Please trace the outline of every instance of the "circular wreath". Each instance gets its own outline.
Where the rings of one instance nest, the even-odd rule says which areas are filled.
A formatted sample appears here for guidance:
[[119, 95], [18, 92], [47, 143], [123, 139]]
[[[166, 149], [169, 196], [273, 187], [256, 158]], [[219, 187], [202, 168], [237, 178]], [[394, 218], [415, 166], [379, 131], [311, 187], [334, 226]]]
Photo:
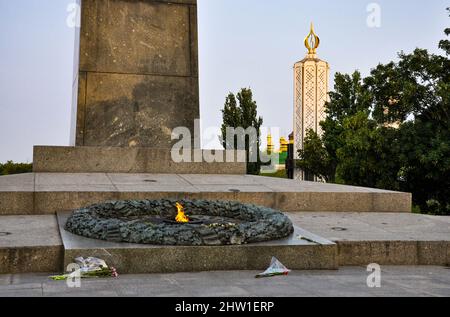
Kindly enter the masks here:
[[[141, 244], [198, 246], [203, 245], [236, 245], [276, 240], [290, 236], [294, 230], [291, 220], [279, 211], [270, 208], [236, 202], [213, 201], [203, 200], [165, 200], [111, 201], [75, 210], [66, 223], [65, 229], [74, 234], [90, 238], [116, 242], [123, 242]], [[191, 223], [167, 223], [166, 219], [175, 219], [177, 202], [183, 205], [189, 217], [200, 217], [204, 216], [222, 220], [208, 224], [195, 222]], [[155, 222], [155, 218], [161, 220]]]

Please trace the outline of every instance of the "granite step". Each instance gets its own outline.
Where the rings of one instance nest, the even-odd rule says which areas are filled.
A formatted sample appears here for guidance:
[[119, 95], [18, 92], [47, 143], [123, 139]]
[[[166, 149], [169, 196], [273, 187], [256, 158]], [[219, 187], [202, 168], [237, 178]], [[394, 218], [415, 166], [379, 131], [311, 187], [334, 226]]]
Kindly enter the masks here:
[[248, 175], [152, 174], [80, 173], [31, 173], [27, 174], [0, 177], [0, 215], [30, 215], [53, 214], [59, 211], [67, 211], [108, 200], [151, 199], [169, 198], [174, 199], [195, 199], [228, 200], [265, 206], [288, 212], [319, 211], [348, 212], [411, 212], [412, 194], [366, 188], [301, 181]]
[[[71, 235], [60, 228], [63, 224], [67, 213], [60, 213], [58, 223], [56, 215], [32, 216], [0, 216], [0, 274], [51, 272], [55, 273], [64, 271], [64, 265], [69, 263], [77, 256], [98, 256], [117, 265], [121, 273], [136, 272], [163, 272], [209, 270], [224, 268], [235, 270], [261, 269], [271, 256], [279, 256], [291, 269], [335, 268], [342, 266], [366, 266], [372, 263], [383, 265], [429, 265], [450, 266], [450, 218], [400, 213], [287, 213], [297, 227], [297, 231], [290, 240], [244, 246], [228, 247], [160, 247], [109, 243]], [[299, 235], [307, 238], [299, 241]], [[169, 256], [168, 262], [162, 261]], [[142, 267], [137, 266], [143, 261]], [[158, 268], [151, 269], [156, 264]]]
[[72, 234], [64, 230], [64, 226], [70, 213], [57, 213], [61, 236], [64, 246], [64, 260], [65, 266], [73, 263], [74, 259], [81, 256], [85, 257], [94, 256], [104, 259], [108, 264], [114, 267], [123, 274], [169, 273], [184, 272], [219, 271], [236, 270], [265, 270], [273, 257], [276, 257], [292, 270], [315, 270], [334, 269], [338, 268], [336, 244], [297, 227], [294, 234], [286, 239], [275, 241], [245, 245], [227, 246], [161, 246], [118, 243], [90, 239]]
[[28, 273], [51, 272], [59, 272], [63, 266], [64, 250], [57, 223], [56, 215], [46, 215], [42, 216], [0, 216], [0, 274]]
[[365, 266], [371, 263], [376, 263], [380, 265], [431, 265], [450, 266], [450, 217], [400, 213], [334, 213], [330, 212], [320, 213], [309, 212], [311, 213], [287, 213], [294, 223], [337, 244], [339, 262], [340, 266]]
[[[186, 157], [183, 155], [184, 162], [175, 162], [170, 149], [117, 147], [82, 147], [52, 146], [35, 146], [33, 154], [33, 172], [40, 173], [152, 173], [175, 174], [229, 174], [246, 175], [246, 151], [222, 150], [191, 150]], [[212, 161], [209, 159], [212, 155], [216, 160]]]

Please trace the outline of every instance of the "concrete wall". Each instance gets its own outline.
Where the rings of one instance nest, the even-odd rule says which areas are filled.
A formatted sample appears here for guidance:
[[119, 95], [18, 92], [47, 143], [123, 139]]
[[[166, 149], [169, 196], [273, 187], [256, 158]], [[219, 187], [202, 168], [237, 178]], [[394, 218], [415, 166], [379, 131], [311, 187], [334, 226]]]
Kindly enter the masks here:
[[185, 126], [194, 131], [194, 120], [199, 118], [197, 13], [196, 0], [174, 0], [170, 1], [156, 0], [83, 0], [81, 14], [78, 91], [76, 114], [76, 130], [72, 144], [79, 146], [128, 146], [166, 148], [171, 146], [171, 132], [174, 127]]

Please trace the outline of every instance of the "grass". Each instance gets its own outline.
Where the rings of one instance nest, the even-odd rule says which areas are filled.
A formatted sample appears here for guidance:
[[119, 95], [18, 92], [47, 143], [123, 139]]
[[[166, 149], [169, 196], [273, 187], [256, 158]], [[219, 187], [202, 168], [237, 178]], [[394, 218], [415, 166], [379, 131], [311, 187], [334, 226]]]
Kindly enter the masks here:
[[277, 178], [282, 178], [287, 179], [287, 175], [286, 170], [282, 170], [278, 171], [274, 173], [267, 174], [263, 173], [265, 174], [260, 174], [260, 176], [270, 177]]

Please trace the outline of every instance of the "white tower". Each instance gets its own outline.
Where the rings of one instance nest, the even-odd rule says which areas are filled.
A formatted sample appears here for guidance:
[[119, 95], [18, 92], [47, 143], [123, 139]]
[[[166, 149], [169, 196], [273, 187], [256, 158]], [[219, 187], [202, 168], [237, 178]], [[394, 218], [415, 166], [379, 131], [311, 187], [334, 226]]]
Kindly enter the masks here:
[[[295, 158], [298, 158], [298, 150], [303, 149], [304, 141], [307, 135], [308, 131], [312, 129], [320, 135], [323, 133], [319, 123], [326, 119], [325, 104], [328, 100], [329, 74], [330, 68], [328, 63], [318, 58], [316, 52], [320, 44], [320, 38], [315, 34], [313, 24], [311, 24], [311, 30], [304, 42], [308, 52], [305, 58], [294, 65], [294, 152]], [[306, 171], [297, 168], [294, 173], [294, 179], [314, 181], [318, 179]]]

